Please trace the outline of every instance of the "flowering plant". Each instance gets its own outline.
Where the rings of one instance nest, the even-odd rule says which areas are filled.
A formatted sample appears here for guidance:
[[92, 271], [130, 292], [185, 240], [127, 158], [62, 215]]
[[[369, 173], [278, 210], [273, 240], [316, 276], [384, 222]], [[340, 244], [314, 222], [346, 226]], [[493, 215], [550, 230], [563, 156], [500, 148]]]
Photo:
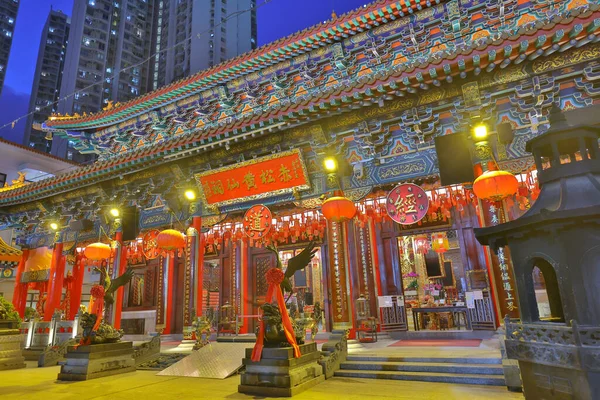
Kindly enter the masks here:
[[417, 278], [419, 276], [416, 272], [412, 271], [408, 273], [407, 273], [401, 276], [404, 278]]

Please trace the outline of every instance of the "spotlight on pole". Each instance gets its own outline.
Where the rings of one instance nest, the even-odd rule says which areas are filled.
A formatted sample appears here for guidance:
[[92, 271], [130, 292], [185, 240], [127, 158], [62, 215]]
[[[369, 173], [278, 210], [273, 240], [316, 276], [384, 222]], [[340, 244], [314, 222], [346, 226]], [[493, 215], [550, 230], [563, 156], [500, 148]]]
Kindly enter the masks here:
[[479, 124], [475, 126], [474, 127], [472, 133], [473, 138], [476, 142], [479, 141], [483, 141], [487, 139], [489, 132], [488, 134], [488, 129], [486, 125], [482, 123]]
[[195, 200], [196, 198], [196, 194], [194, 190], [189, 189], [184, 192], [184, 196], [189, 200]]
[[332, 173], [336, 172], [338, 168], [338, 164], [336, 159], [333, 157], [326, 157], [323, 162], [323, 164], [324, 168], [327, 172]]

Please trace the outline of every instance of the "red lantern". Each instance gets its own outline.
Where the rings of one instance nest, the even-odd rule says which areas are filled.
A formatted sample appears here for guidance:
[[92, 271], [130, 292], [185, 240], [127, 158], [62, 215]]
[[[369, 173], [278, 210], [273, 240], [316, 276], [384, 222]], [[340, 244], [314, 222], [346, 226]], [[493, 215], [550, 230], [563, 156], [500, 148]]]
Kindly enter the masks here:
[[473, 190], [478, 198], [487, 200], [500, 201], [507, 197], [515, 194], [518, 190], [519, 184], [517, 178], [512, 173], [505, 171], [487, 171], [476, 179], [473, 184]]
[[87, 259], [94, 261], [98, 261], [102, 260], [107, 259], [111, 256], [111, 247], [107, 244], [101, 243], [97, 242], [99, 243], [94, 243], [87, 246], [84, 250], [84, 254]]
[[419, 235], [414, 238], [414, 243], [416, 248], [416, 252], [420, 254], [427, 254], [429, 250], [430, 246], [428, 239], [426, 235]]
[[173, 229], [168, 229], [160, 232], [156, 238], [157, 246], [161, 249], [167, 252], [172, 252], [183, 249], [185, 246], [185, 239], [183, 233]]
[[356, 212], [356, 207], [353, 201], [345, 197], [340, 196], [336, 196], [330, 198], [323, 202], [321, 210], [326, 219], [335, 222], [342, 222], [351, 219], [355, 216]]
[[446, 232], [439, 232], [435, 233], [432, 233], [431, 238], [431, 246], [434, 251], [439, 254], [443, 253], [449, 250], [449, 244]]

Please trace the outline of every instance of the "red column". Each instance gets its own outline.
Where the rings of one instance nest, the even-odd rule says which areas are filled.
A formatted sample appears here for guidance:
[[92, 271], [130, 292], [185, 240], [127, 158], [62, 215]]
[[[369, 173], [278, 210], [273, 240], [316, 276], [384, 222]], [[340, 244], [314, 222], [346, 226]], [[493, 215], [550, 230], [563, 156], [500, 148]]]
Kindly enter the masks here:
[[382, 285], [380, 273], [379, 255], [378, 250], [375, 223], [373, 219], [369, 217], [369, 223], [368, 221], [370, 243], [372, 255], [374, 272], [376, 290], [378, 296], [382, 296]]
[[[113, 307], [114, 313], [114, 325], [115, 329], [120, 329], [121, 318], [123, 303], [124, 286], [120, 286], [117, 290]], [[118, 276], [120, 276], [125, 272], [127, 265], [127, 248], [122, 248], [121, 256], [120, 261], [118, 272]]]
[[[240, 289], [241, 293], [240, 299], [241, 299], [240, 311], [241, 315], [249, 315], [248, 281], [248, 246], [245, 238], [240, 240], [239, 248], [240, 250], [240, 279], [241, 285]], [[242, 321], [243, 326], [240, 329], [240, 333], [248, 333], [248, 329], [249, 321], [247, 317], [244, 317]]]
[[169, 255], [167, 260], [167, 269], [166, 273], [167, 277], [167, 286], [166, 301], [167, 303], [165, 313], [165, 327], [163, 333], [166, 334], [171, 334], [172, 315], [174, 299], [173, 298], [173, 284], [174, 274], [175, 260], [175, 256]]
[[195, 265], [192, 266], [196, 268], [195, 274], [196, 278], [196, 316], [201, 317], [203, 314], [203, 278], [204, 256], [204, 236], [201, 231], [202, 225], [202, 220], [201, 216], [192, 216], [192, 226], [198, 233], [198, 243], [195, 249]]
[[29, 249], [24, 249], [19, 263], [17, 269], [15, 285], [13, 295], [13, 304], [16, 310], [23, 319], [26, 306], [28, 283], [21, 283], [21, 279], [29, 253]]
[[[55, 308], [57, 308], [60, 303], [62, 292], [62, 278], [64, 274], [64, 259], [62, 255], [63, 245], [62, 240], [55, 243], [52, 256], [48, 285], [48, 298], [45, 305], [44, 314], [44, 321], [50, 321], [54, 312]], [[60, 269], [60, 285], [57, 284], [59, 273]]]
[[82, 293], [85, 270], [82, 259], [81, 255], [77, 254], [75, 264], [73, 268], [73, 279], [74, 277], [72, 292], [71, 292], [70, 315], [73, 319], [78, 311], [80, 306]]

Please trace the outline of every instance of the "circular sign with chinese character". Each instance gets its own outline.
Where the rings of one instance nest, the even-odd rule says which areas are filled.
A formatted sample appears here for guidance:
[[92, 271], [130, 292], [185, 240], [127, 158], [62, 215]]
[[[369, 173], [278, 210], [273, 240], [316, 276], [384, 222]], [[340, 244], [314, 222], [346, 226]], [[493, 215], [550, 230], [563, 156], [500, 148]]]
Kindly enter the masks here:
[[410, 225], [422, 220], [428, 211], [429, 201], [427, 194], [420, 186], [410, 183], [398, 185], [389, 192], [386, 198], [386, 210], [391, 219], [400, 224], [405, 225]]
[[244, 216], [243, 223], [244, 231], [248, 237], [254, 240], [264, 238], [271, 228], [272, 222], [272, 215], [269, 209], [263, 205], [256, 205], [247, 210]]
[[157, 238], [160, 232], [157, 230], [151, 230], [144, 235], [142, 244], [142, 248], [144, 256], [148, 259], [154, 259], [159, 256], [159, 252]]

